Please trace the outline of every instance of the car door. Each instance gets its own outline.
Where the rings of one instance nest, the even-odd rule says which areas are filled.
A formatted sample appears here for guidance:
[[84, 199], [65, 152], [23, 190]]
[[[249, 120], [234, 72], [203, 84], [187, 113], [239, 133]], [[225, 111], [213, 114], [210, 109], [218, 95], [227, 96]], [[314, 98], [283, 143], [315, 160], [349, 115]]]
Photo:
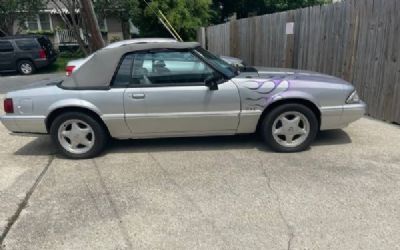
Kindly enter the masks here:
[[0, 70], [15, 70], [15, 57], [14, 59], [15, 54], [14, 49], [10, 41], [0, 41]]
[[126, 91], [125, 107], [126, 113], [126, 121], [133, 133], [133, 137], [185, 136], [194, 135], [213, 135], [232, 134], [236, 133], [239, 121], [240, 101], [238, 90], [235, 84], [229, 80], [222, 82], [217, 90], [213, 91], [205, 85], [205, 80], [218, 73], [190, 51], [168, 51], [141, 52], [133, 54], [134, 60], [132, 72], [133, 83]]
[[[130, 87], [134, 80], [132, 77], [132, 69], [134, 61], [134, 54], [129, 54], [123, 57], [112, 81], [111, 86], [113, 88], [120, 88], [124, 89], [123, 94], [124, 116], [124, 120], [126, 120], [126, 114], [145, 115], [145, 108], [144, 95], [142, 90], [140, 86], [134, 85], [134, 87]], [[132, 135], [134, 130], [136, 132], [136, 127], [133, 123], [129, 125], [130, 134]]]

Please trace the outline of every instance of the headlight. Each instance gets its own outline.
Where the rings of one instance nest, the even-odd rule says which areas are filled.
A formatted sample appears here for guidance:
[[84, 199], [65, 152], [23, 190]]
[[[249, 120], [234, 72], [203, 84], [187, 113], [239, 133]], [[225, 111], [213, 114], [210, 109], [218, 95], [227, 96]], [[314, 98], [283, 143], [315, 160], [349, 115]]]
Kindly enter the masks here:
[[357, 92], [358, 91], [354, 91], [348, 98], [346, 101], [347, 104], [356, 104], [361, 102], [359, 101], [361, 101], [359, 96]]

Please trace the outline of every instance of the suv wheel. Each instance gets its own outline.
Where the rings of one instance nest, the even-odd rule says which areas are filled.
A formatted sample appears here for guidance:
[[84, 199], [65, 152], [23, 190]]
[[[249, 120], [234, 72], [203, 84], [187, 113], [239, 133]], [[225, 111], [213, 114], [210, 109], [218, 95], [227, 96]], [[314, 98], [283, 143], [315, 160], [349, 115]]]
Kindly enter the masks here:
[[78, 159], [83, 159], [92, 158], [100, 154], [104, 148], [107, 142], [108, 136], [103, 126], [97, 121], [90, 116], [77, 112], [71, 112], [62, 114], [55, 119], [50, 128], [50, 132], [52, 139], [62, 153], [69, 158]]
[[268, 145], [275, 151], [287, 153], [303, 151], [309, 147], [316, 137], [318, 130], [318, 121], [314, 112], [304, 105], [298, 104], [284, 104], [273, 109], [270, 113], [266, 115], [263, 121], [261, 130], [263, 138]]
[[17, 67], [18, 65], [18, 70], [21, 74], [25, 75], [29, 75], [34, 73], [35, 72], [35, 68], [32, 62], [27, 60], [21, 60], [23, 61], [19, 61]]

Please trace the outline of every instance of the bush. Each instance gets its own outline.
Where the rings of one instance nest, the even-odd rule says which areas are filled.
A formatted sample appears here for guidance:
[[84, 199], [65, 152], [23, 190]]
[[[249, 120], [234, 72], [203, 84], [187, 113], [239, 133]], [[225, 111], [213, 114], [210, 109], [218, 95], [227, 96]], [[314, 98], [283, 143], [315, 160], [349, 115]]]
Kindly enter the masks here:
[[117, 36], [112, 36], [111, 40], [110, 38], [110, 43], [112, 43], [116, 42], [121, 41], [121, 38]]
[[66, 58], [80, 58], [85, 57], [85, 55], [81, 50], [77, 50], [75, 51], [63, 51], [59, 53], [59, 57]]

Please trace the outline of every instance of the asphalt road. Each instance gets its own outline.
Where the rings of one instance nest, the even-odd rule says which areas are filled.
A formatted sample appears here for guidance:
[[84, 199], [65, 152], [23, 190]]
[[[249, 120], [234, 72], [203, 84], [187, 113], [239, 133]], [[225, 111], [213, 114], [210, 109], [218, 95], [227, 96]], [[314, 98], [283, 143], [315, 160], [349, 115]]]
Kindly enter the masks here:
[[321, 133], [311, 149], [305, 152], [293, 154], [280, 154], [272, 152], [253, 136], [119, 141], [112, 141], [104, 155], [93, 160], [73, 161], [65, 159], [56, 153], [48, 137], [36, 138], [9, 136], [4, 127], [0, 125], [0, 241], [4, 249], [32, 250], [61, 249], [398, 249], [400, 245], [400, 127], [367, 118], [363, 118], [346, 129]]

